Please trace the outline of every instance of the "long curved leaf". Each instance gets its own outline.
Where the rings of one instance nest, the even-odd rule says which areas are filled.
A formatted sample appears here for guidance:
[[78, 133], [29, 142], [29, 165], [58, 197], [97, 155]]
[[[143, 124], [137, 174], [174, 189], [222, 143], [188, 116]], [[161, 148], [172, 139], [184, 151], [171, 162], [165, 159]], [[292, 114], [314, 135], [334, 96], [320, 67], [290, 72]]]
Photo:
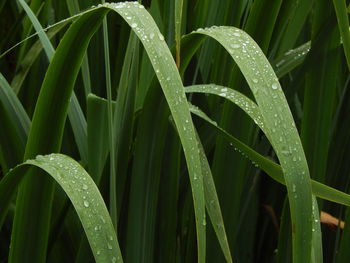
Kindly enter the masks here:
[[[75, 80], [79, 70], [82, 59], [90, 39], [98, 27], [102, 17], [106, 12], [106, 10], [99, 9], [94, 12], [88, 12], [74, 23], [67, 32], [58, 47], [47, 71], [39, 96], [32, 121], [31, 127], [28, 138], [24, 159], [32, 158], [39, 154], [44, 154], [59, 151], [63, 134], [69, 100], [72, 92]], [[29, 258], [33, 261], [38, 262], [45, 262], [51, 210], [53, 188], [54, 188], [53, 182], [45, 178], [40, 178], [30, 173], [22, 182], [18, 192], [15, 217], [13, 227], [9, 262], [22, 262]], [[78, 47], [73, 50], [73, 46]]]
[[204, 34], [213, 38], [219, 42], [230, 54], [241, 70], [249, 85], [256, 100], [263, 118], [267, 131], [267, 135], [280, 161], [284, 174], [288, 193], [293, 229], [293, 262], [309, 262], [311, 259], [312, 219], [312, 203], [311, 186], [309, 172], [305, 156], [298, 133], [293, 120], [288, 104], [275, 74], [271, 66], [261, 50], [252, 38], [251, 38], [244, 32], [238, 29], [229, 27], [213, 27], [211, 28], [198, 30], [196, 33]]
[[[31, 158], [36, 155], [59, 150], [66, 116], [67, 102], [70, 95], [84, 54], [89, 40], [100, 24], [102, 18], [109, 9], [116, 11], [126, 20], [141, 40], [150, 58], [168, 103], [180, 136], [188, 166], [192, 186], [196, 218], [198, 253], [198, 262], [205, 261], [205, 218], [205, 208], [203, 182], [196, 138], [181, 79], [169, 49], [166, 44], [163, 37], [152, 18], [142, 5], [135, 2], [125, 3], [107, 3], [82, 14], [80, 18], [72, 25], [65, 35], [57, 49], [46, 75], [38, 100], [34, 115], [31, 129], [26, 150], [25, 158]], [[37, 203], [39, 211], [37, 215], [43, 215], [41, 220], [48, 220], [50, 212], [50, 201], [47, 197], [52, 191], [52, 184], [48, 182], [36, 182], [32, 176], [28, 176], [20, 189], [19, 194], [14, 225], [10, 262], [20, 262], [22, 257], [29, 258], [23, 251], [29, 241], [20, 237], [27, 227], [27, 223], [22, 219], [33, 213], [27, 209]], [[45, 260], [44, 252], [47, 244], [44, 240], [42, 247], [26, 252], [37, 255], [32, 259], [40, 263]], [[47, 239], [48, 224], [43, 221], [41, 234]], [[40, 188], [47, 189], [39, 199], [35, 192]], [[55, 127], [45, 128], [51, 119], [56, 119]], [[58, 102], [52, 107], [52, 101]], [[70, 63], [65, 64], [69, 57]], [[37, 199], [41, 200], [40, 207]], [[30, 194], [35, 195], [29, 199]], [[33, 217], [33, 222], [38, 219]], [[38, 136], [41, 140], [37, 140]]]
[[[219, 126], [216, 122], [212, 120], [201, 110], [197, 107], [190, 104], [190, 111], [194, 114], [214, 127], [219, 131], [221, 135], [225, 137], [234, 148], [234, 149], [239, 151], [251, 161], [255, 165], [268, 174], [271, 178], [280, 183], [285, 185], [282, 168], [279, 164], [277, 164], [271, 160], [257, 152], [241, 141], [230, 134], [225, 130]], [[331, 187], [318, 182], [314, 180], [311, 180], [312, 192], [315, 196], [335, 203], [350, 206], [350, 195]]]
[[43, 170], [50, 175], [61, 186], [68, 196], [72, 203], [79, 217], [90, 244], [90, 246], [94, 255], [96, 262], [100, 263], [109, 262], [123, 262], [116, 234], [114, 230], [112, 222], [105, 204], [101, 195], [96, 185], [92, 179], [82, 166], [70, 157], [60, 154], [52, 154], [43, 156], [39, 155], [35, 159], [29, 160], [11, 170], [0, 182], [0, 207], [4, 207], [3, 203], [9, 203], [18, 186], [25, 176], [26, 172], [31, 166], [35, 166]]

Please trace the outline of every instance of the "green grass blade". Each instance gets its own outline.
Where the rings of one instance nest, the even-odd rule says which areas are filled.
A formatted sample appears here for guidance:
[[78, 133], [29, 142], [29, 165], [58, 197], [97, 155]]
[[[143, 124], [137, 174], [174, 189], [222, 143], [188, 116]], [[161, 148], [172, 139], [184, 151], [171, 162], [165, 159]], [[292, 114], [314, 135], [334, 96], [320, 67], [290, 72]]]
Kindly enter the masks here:
[[107, 116], [107, 101], [93, 94], [90, 94], [87, 99], [87, 128], [88, 136], [87, 134], [88, 142], [88, 163], [89, 173], [94, 179], [97, 184], [99, 184], [101, 177], [107, 158], [109, 152], [108, 145], [108, 124], [105, 116]]
[[43, 45], [43, 47], [45, 51], [49, 61], [51, 61], [55, 51], [51, 43], [43, 30], [42, 26], [41, 25], [37, 19], [35, 15], [31, 10], [24, 0], [18, 0], [21, 5], [27, 14], [34, 27], [37, 32], [40, 39]]
[[[343, 233], [341, 237], [341, 239], [340, 246], [338, 251], [337, 258], [336, 262], [343, 263], [347, 262], [350, 256], [350, 252], [348, 248], [349, 248], [350, 240], [349, 230], [350, 230], [349, 224], [345, 224], [344, 232]], [[345, 222], [350, 222], [350, 209], [348, 208], [347, 207], [345, 214], [345, 219], [344, 217]]]
[[349, 20], [348, 15], [346, 9], [346, 1], [344, 0], [333, 0], [333, 2], [335, 9], [337, 17], [339, 30], [342, 38], [343, 43], [343, 47], [347, 62], [349, 70], [350, 70], [350, 39], [349, 24]]
[[[157, 28], [153, 20], [140, 4], [133, 3], [106, 4], [105, 6], [118, 11], [134, 30], [143, 43], [149, 56], [156, 56], [163, 60], [151, 60], [155, 69], [175, 120], [184, 149], [192, 185], [197, 222], [198, 260], [201, 262], [205, 260], [205, 227], [202, 223], [205, 219], [205, 209], [202, 176], [198, 172], [200, 165], [194, 130], [180, 77], [170, 52], [164, 41], [163, 37]], [[53, 74], [51, 71], [64, 64], [64, 60], [69, 53], [71, 61], [80, 62], [86, 47], [88, 39], [96, 28], [97, 22], [94, 23], [92, 28], [83, 27], [82, 24], [91, 17], [98, 18], [107, 10], [101, 7], [96, 10], [85, 13], [71, 28], [60, 43], [62, 55], [57, 61], [53, 60], [48, 70], [48, 75], [51, 81], [56, 80], [57, 76], [63, 75]], [[35, 154], [58, 148], [60, 144], [63, 124], [65, 107], [63, 105], [58, 113], [58, 129], [53, 129], [54, 135], [53, 146], [42, 149], [43, 145], [30, 139], [27, 146], [28, 150], [26, 154], [27, 158]], [[40, 103], [42, 97], [50, 96], [44, 101], [52, 101], [49, 97], [54, 96], [60, 98], [69, 95], [73, 84], [69, 84], [65, 91], [60, 90], [60, 94], [55, 94], [54, 88], [57, 84], [48, 89], [43, 89], [39, 98], [37, 109], [36, 111], [42, 113], [46, 112], [45, 116], [40, 116], [40, 122], [43, 124], [47, 122], [43, 120], [50, 116], [45, 109], [47, 105]], [[64, 77], [68, 83], [73, 83], [79, 63], [70, 65], [74, 70], [74, 74], [67, 74], [67, 76], [75, 76], [72, 78]], [[45, 131], [40, 126], [33, 123], [32, 133], [37, 135]], [[25, 200], [29, 200], [24, 195], [20, 203], [24, 202], [17, 208], [22, 210], [25, 205]], [[22, 227], [16, 227], [18, 230], [13, 232], [18, 233], [24, 232]], [[57, 72], [66, 72], [68, 67], [57, 70]], [[48, 86], [49, 81], [45, 79], [43, 86]], [[12, 251], [16, 251], [18, 247], [12, 245]], [[129, 15], [133, 17], [131, 21], [127, 19]], [[79, 47], [79, 50], [71, 47], [73, 46]], [[82, 37], [82, 34], [87, 34], [87, 37]], [[34, 120], [39, 117], [34, 115]], [[79, 39], [81, 44], [75, 41]], [[146, 41], [151, 38], [154, 41]], [[21, 225], [25, 227], [23, 220]], [[68, 51], [68, 44], [70, 48]], [[17, 240], [20, 241], [18, 236]]]
[[[138, 126], [134, 151], [134, 159], [130, 181], [130, 192], [128, 195], [128, 210], [126, 236], [125, 255], [125, 260], [129, 262], [155, 262], [155, 259], [157, 247], [155, 246], [156, 234], [159, 230], [157, 224], [157, 211], [158, 201], [160, 197], [159, 192], [161, 187], [160, 182], [162, 176], [168, 176], [168, 170], [162, 171], [162, 162], [167, 152], [165, 147], [167, 131], [169, 130], [169, 109], [158, 85], [154, 85], [149, 88], [149, 91], [145, 99], [145, 104], [143, 108]], [[148, 124], [153, 123], [157, 123], [157, 130], [154, 126]]]
[[[295, 125], [289, 108], [277, 78], [272, 68], [260, 49], [250, 37], [245, 33], [237, 29], [226, 27], [219, 27], [196, 31], [199, 33], [207, 35], [217, 40], [230, 54], [240, 68], [248, 83], [254, 95], [264, 120], [270, 141], [281, 163], [287, 187], [291, 210], [292, 223], [294, 226], [293, 231], [293, 258], [294, 262], [309, 262], [311, 255], [311, 240], [312, 236], [311, 225], [312, 207], [310, 178], [307, 163]], [[294, 148], [289, 148], [292, 144]], [[272, 129], [276, 129], [275, 133]]]
[[[62, 40], [49, 67], [37, 102], [36, 109], [34, 114], [26, 148], [24, 159], [32, 158], [40, 153], [42, 154], [59, 151], [67, 112], [68, 103], [73, 89], [74, 83], [80, 67], [81, 61], [91, 37], [99, 25], [100, 19], [107, 11], [102, 9], [87, 13], [71, 26]], [[53, 188], [53, 183], [46, 178], [39, 178], [33, 174], [25, 178], [19, 189], [16, 207], [16, 211], [12, 234], [10, 254], [10, 258], [9, 262], [22, 262], [29, 258], [36, 262], [44, 262], [46, 257], [46, 253]], [[26, 238], [24, 238], [23, 233], [27, 233]], [[29, 247], [28, 244], [33, 244], [33, 247]], [[67, 62], [69, 57], [70, 64]], [[33, 242], [33, 237], [36, 242]]]
[[[70, 101], [70, 107], [68, 112], [69, 118], [71, 122], [73, 130], [77, 144], [82, 159], [84, 163], [87, 163], [87, 150], [86, 139], [87, 135], [86, 126], [86, 121], [75, 94], [73, 92], [72, 98]], [[24, 0], [18, 0], [26, 12], [36, 31], [39, 37], [41, 42], [49, 61], [51, 62], [55, 52], [55, 50], [48, 37], [42, 27], [40, 23], [34, 14]]]
[[279, 79], [288, 73], [301, 64], [302, 64], [310, 50], [311, 44], [310, 42], [306, 42], [306, 43], [294, 49], [292, 49], [288, 51], [281, 56], [275, 59], [272, 64], [273, 64], [274, 68], [276, 74]]
[[[86, 55], [85, 54], [82, 64], [82, 75], [84, 86], [85, 94], [86, 98], [91, 92], [91, 84], [90, 73], [88, 56]], [[66, 0], [67, 7], [69, 11], [69, 14], [72, 16], [78, 13], [79, 13], [80, 9], [79, 6], [79, 2], [76, 0], [70, 1], [72, 0]]]
[[323, 263], [322, 239], [321, 227], [320, 224], [320, 211], [319, 211], [316, 198], [313, 195], [313, 204], [312, 206], [313, 210], [313, 214], [312, 221], [313, 219], [312, 230], [312, 247], [311, 262], [314, 263]]
[[280, 225], [279, 234], [278, 240], [277, 255], [276, 259], [277, 263], [292, 263], [292, 237], [291, 239], [292, 233], [292, 228], [290, 216], [290, 211], [289, 206], [288, 199], [286, 198], [283, 206]]
[[217, 95], [226, 99], [234, 103], [250, 116], [259, 127], [266, 133], [267, 133], [265, 129], [263, 119], [259, 109], [255, 102], [254, 102], [247, 97], [241, 93], [235, 90], [226, 87], [213, 84], [207, 85], [194, 85], [185, 87], [185, 92], [191, 92], [211, 94]]
[[0, 100], [9, 117], [12, 121], [18, 123], [14, 126], [16, 129], [16, 133], [17, 133], [22, 145], [25, 146], [26, 140], [28, 133], [30, 124], [30, 120], [24, 108], [9, 84], [2, 74], [0, 72]]
[[[205, 262], [205, 225], [202, 224], [205, 219], [205, 209], [203, 183], [203, 179], [200, 170], [200, 162], [198, 154], [195, 133], [183, 87], [180, 76], [178, 72], [170, 51], [165, 42], [163, 36], [159, 31], [152, 18], [144, 8], [135, 2], [130, 3], [120, 3], [108, 5], [120, 14], [128, 23], [141, 40], [150, 58], [168, 103], [178, 131], [183, 147], [188, 167], [192, 189], [196, 218], [198, 250], [198, 262]], [[133, 18], [130, 20], [126, 19], [129, 15]]]
[[175, 34], [176, 52], [176, 64], [179, 69], [180, 67], [180, 52], [181, 44], [180, 46], [181, 38], [182, 19], [183, 7], [183, 0], [175, 0]]
[[22, 161], [30, 124], [30, 120], [21, 103], [2, 74], [0, 72], [0, 114], [1, 124], [0, 135], [1, 153], [2, 157], [0, 166], [2, 166], [3, 173]]
[[221, 211], [218, 197], [213, 178], [208, 161], [206, 157], [204, 149], [198, 137], [198, 140], [201, 160], [204, 186], [206, 207], [208, 213], [211, 221], [219, 242], [224, 255], [227, 262], [233, 262], [227, 237]]
[[[32, 66], [41, 52], [43, 48], [41, 41], [42, 40], [39, 40], [34, 43], [25, 56], [21, 62], [19, 69], [21, 69], [20, 70], [11, 81], [11, 86], [15, 92], [17, 94], [20, 90], [24, 82], [24, 81], [28, 74]], [[50, 39], [57, 35], [68, 23], [69, 22], [63, 22], [54, 27], [47, 31], [47, 37]]]
[[313, 0], [304, 1], [284, 0], [282, 4], [277, 21], [276, 21], [273, 38], [276, 40], [273, 44], [272, 51], [273, 55], [279, 56], [283, 54], [294, 47], [297, 40], [301, 33], [305, 23], [306, 22], [313, 5]]
[[[190, 105], [191, 112], [216, 128], [220, 133], [223, 136], [229, 141], [229, 143], [242, 153], [245, 156], [255, 165], [256, 165], [265, 172], [273, 179], [277, 182], [285, 185], [285, 181], [283, 176], [283, 172], [281, 166], [272, 161], [266, 157], [257, 152], [244, 143], [239, 140], [217, 125], [217, 123], [209, 118], [206, 114], [197, 107], [192, 105]], [[314, 180], [311, 180], [312, 191], [314, 195], [320, 198], [339, 204], [350, 206], [350, 195], [338, 190], [318, 182]]]
[[[112, 94], [112, 90], [110, 66], [110, 57], [108, 35], [108, 29], [107, 20], [106, 16], [103, 20], [103, 36], [104, 50], [104, 54], [106, 81], [107, 100], [107, 104], [108, 112], [107, 110], [108, 122], [108, 128], [109, 132], [108, 135], [109, 141], [110, 163], [110, 180], [109, 209], [113, 223], [113, 224], [117, 230], [117, 200], [116, 177], [116, 157], [114, 136], [115, 132], [113, 122]], [[102, 0], [102, 4], [106, 1]]]
[[144, 88], [143, 86], [139, 88], [138, 76], [139, 60], [139, 41], [136, 35], [131, 31], [129, 38], [128, 46], [125, 52], [125, 56], [119, 83], [118, 90], [118, 95], [116, 99], [116, 105], [114, 109], [114, 118], [113, 122], [114, 128], [114, 132], [113, 136], [115, 136], [114, 142], [116, 143], [115, 147], [116, 169], [118, 172], [118, 180], [117, 190], [119, 198], [117, 201], [118, 203], [118, 207], [121, 207], [121, 197], [123, 196], [128, 176], [128, 166], [132, 153], [130, 153], [130, 144], [132, 140], [134, 121], [135, 95], [137, 90]]
[[[44, 156], [37, 156], [36, 159], [29, 160], [10, 171], [0, 183], [1, 194], [2, 196], [11, 185], [9, 196], [12, 196], [27, 170], [27, 165], [32, 165], [40, 168], [52, 176], [64, 190], [70, 199], [79, 217], [89, 241], [93, 253], [95, 258], [96, 262], [123, 262], [116, 234], [114, 230], [113, 225], [102, 197], [97, 187], [89, 175], [79, 163], [67, 156], [59, 154], [52, 154]], [[9, 198], [4, 196], [1, 200]]]
[[85, 165], [86, 164], [88, 163], [87, 134], [87, 125], [86, 120], [75, 93], [72, 93], [72, 96], [70, 102], [70, 106], [68, 110], [68, 113], [69, 119], [72, 125], [75, 140], [80, 154], [81, 159]]

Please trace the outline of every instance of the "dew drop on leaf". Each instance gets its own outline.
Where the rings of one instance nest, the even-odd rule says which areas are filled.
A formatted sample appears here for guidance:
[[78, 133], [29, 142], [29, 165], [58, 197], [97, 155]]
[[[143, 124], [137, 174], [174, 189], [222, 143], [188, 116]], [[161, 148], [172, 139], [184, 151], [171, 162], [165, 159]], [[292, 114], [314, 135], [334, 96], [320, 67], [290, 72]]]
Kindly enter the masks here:
[[159, 40], [164, 41], [164, 36], [160, 33], [158, 33], [158, 36]]
[[277, 83], [273, 83], [271, 87], [272, 87], [272, 89], [276, 90], [278, 87]]
[[242, 47], [238, 44], [232, 44], [231, 47], [235, 49]]
[[112, 245], [109, 243], [107, 243], [108, 250], [109, 248], [111, 250], [112, 249]]

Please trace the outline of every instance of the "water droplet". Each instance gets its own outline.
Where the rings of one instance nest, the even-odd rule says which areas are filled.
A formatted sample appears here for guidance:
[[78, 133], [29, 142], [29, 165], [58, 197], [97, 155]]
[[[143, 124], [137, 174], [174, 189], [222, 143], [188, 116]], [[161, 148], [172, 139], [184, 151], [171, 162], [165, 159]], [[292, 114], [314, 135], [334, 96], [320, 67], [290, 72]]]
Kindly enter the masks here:
[[272, 87], [272, 89], [276, 90], [278, 88], [278, 84], [277, 83], [273, 83], [271, 87]]
[[101, 251], [99, 250], [97, 250], [96, 254], [99, 255], [100, 255]]
[[202, 225], [205, 226], [206, 225], [206, 221], [205, 217], [202, 221]]
[[112, 245], [109, 243], [107, 243], [108, 250], [109, 248], [111, 250], [112, 249]]
[[234, 32], [233, 35], [239, 37], [242, 35], [238, 32]]
[[89, 202], [85, 200], [84, 201], [83, 203], [85, 207], [89, 207]]
[[296, 185], [294, 183], [292, 186], [292, 192], [296, 192]]
[[253, 83], [258, 83], [258, 79], [254, 78], [252, 79]]
[[282, 154], [283, 154], [287, 155], [291, 153], [287, 150], [282, 150], [282, 152], [281, 150]]
[[82, 187], [83, 190], [87, 190], [88, 188], [89, 187], [85, 184], [83, 184]]
[[154, 33], [150, 33], [150, 37], [149, 35], [150, 39], [152, 39], [154, 38]]
[[159, 40], [164, 41], [164, 36], [160, 33], [158, 33], [158, 36]]
[[137, 27], [137, 23], [132, 23], [131, 26], [132, 28], [136, 28]]
[[239, 44], [232, 44], [231, 47], [235, 49], [237, 49], [241, 47], [241, 45]]

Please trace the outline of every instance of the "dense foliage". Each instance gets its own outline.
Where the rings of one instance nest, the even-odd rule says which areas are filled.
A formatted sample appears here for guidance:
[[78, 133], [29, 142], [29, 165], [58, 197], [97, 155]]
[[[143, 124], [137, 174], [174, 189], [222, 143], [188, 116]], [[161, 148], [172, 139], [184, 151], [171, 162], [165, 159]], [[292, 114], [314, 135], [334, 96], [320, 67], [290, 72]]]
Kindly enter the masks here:
[[324, 212], [350, 223], [349, 205], [350, 139], [349, 91], [350, 35], [346, 1], [252, 0], [150, 0], [134, 2], [102, 3], [91, 0], [2, 1], [0, 6], [0, 262], [298, 262], [349, 262], [350, 229], [327, 219]]

